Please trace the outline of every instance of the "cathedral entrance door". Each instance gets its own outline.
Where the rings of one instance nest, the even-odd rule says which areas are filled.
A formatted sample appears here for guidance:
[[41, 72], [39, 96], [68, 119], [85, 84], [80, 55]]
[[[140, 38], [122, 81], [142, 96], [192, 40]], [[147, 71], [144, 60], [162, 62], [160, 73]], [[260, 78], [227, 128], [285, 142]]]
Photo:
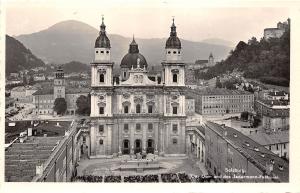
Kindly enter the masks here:
[[152, 139], [148, 139], [147, 144], [147, 153], [151, 153], [154, 154], [154, 140]]
[[135, 146], [134, 153], [140, 153], [142, 149], [141, 144], [141, 140], [140, 139], [136, 139], [135, 142]]
[[130, 152], [130, 141], [127, 139], [126, 138], [123, 142], [123, 154], [129, 154]]

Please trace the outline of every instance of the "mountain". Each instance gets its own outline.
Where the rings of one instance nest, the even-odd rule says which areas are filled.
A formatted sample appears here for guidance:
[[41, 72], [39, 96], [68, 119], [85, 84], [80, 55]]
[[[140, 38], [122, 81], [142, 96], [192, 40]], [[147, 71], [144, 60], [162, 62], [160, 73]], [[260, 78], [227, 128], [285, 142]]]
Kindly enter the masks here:
[[43, 61], [32, 54], [32, 52], [28, 49], [20, 42], [12, 37], [6, 35], [6, 56], [5, 67], [6, 75], [10, 75], [8, 74], [14, 72], [19, 72], [20, 70], [29, 69], [45, 65]]
[[207, 38], [209, 39], [205, 39], [201, 41], [201, 42], [205, 43], [218, 45], [222, 45], [230, 47], [234, 47], [234, 43], [223, 39], [217, 38]]
[[[16, 38], [32, 50], [32, 52], [38, 56], [47, 63], [66, 63], [72, 61], [79, 61], [85, 63], [92, 62], [94, 49], [94, 43], [100, 31], [85, 23], [73, 20], [68, 20], [56, 24], [44, 30], [30, 34], [17, 36]], [[188, 62], [194, 62], [198, 59], [207, 59], [211, 51], [217, 60], [225, 58], [231, 49], [230, 47], [222, 45], [218, 45], [202, 42], [194, 42], [182, 39], [183, 53], [183, 59]], [[161, 63], [164, 58], [164, 49], [166, 38], [161, 38], [148, 39], [136, 38], [136, 40], [139, 45], [140, 52], [144, 55], [148, 63], [156, 65]], [[117, 64], [119, 64], [122, 58], [128, 51], [130, 43], [132, 39], [115, 34], [109, 34], [109, 26], [107, 26], [108, 36], [111, 42], [111, 46], [112, 60]]]

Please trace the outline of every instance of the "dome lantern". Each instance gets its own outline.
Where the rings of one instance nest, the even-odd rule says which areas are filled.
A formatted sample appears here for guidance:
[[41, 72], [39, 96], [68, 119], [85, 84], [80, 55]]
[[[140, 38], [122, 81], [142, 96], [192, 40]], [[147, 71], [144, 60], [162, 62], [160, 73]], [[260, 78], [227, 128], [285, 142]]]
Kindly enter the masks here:
[[106, 34], [106, 27], [104, 23], [104, 18], [102, 15], [102, 23], [100, 27], [100, 30], [99, 35], [96, 40], [95, 43], [95, 48], [106, 48], [110, 49], [111, 48], [110, 45], [110, 41]]

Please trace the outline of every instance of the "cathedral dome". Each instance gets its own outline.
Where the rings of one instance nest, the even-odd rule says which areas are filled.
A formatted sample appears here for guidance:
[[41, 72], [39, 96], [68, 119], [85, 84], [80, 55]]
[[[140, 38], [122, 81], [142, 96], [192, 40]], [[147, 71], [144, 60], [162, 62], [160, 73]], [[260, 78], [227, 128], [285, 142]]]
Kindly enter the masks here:
[[174, 18], [173, 21], [171, 28], [170, 36], [167, 40], [166, 43], [166, 47], [164, 48], [169, 49], [181, 49], [181, 42], [179, 38], [177, 36], [176, 27], [174, 23]]
[[134, 37], [130, 45], [129, 52], [122, 58], [121, 63], [121, 68], [127, 68], [131, 69], [133, 66], [133, 68], [137, 68], [138, 64], [138, 60], [139, 62], [139, 67], [142, 68], [147, 68], [147, 63], [145, 57], [141, 54], [139, 53], [138, 44], [136, 43]]
[[96, 40], [95, 43], [95, 48], [111, 48], [110, 43], [110, 41], [106, 34], [105, 28], [106, 28], [105, 24], [104, 23], [104, 19], [102, 16], [102, 23], [100, 27], [100, 30], [99, 35]]
[[167, 39], [166, 44], [166, 48], [177, 49], [181, 49], [181, 44], [180, 39], [176, 36], [171, 36]]
[[95, 43], [95, 48], [111, 48], [110, 43], [110, 41], [106, 35], [105, 36], [99, 35], [96, 40]]

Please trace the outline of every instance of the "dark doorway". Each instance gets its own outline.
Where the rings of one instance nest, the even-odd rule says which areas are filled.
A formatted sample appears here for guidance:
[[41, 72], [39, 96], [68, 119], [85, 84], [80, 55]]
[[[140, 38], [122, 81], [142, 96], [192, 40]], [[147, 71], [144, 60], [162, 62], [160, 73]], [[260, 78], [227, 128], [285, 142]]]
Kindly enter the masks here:
[[135, 148], [134, 153], [140, 153], [142, 149], [141, 141], [142, 140], [139, 139], [135, 140]]
[[151, 153], [154, 154], [154, 140], [150, 139], [148, 139], [147, 144], [147, 153]]
[[123, 154], [129, 154], [130, 152], [130, 144], [129, 140], [125, 139], [123, 142]]

